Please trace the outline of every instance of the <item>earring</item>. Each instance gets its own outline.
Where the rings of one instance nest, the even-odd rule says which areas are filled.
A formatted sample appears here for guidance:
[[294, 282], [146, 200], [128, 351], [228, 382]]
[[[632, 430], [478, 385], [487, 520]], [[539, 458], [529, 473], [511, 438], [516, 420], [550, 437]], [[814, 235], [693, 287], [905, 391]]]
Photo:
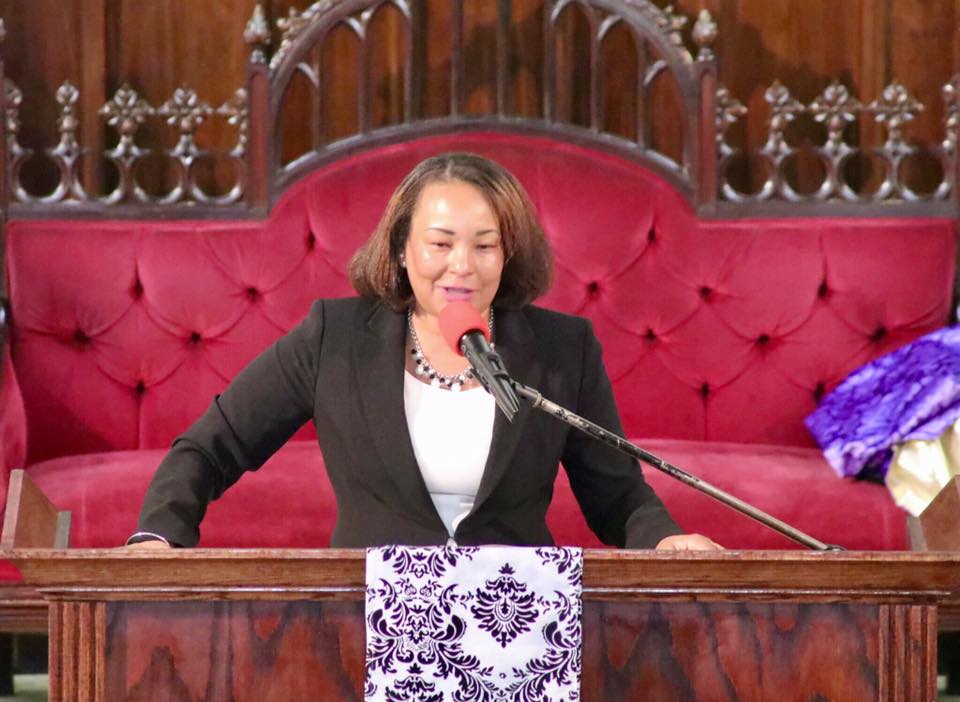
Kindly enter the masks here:
[[399, 266], [402, 268], [406, 268], [405, 254], [401, 254], [399, 258]]

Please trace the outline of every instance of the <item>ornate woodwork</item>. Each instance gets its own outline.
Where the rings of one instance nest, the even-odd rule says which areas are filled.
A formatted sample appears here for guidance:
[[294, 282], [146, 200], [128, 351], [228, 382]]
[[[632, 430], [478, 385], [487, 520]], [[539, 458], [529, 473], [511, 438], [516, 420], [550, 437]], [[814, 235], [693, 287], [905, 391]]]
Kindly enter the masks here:
[[[99, 119], [116, 134], [114, 146], [85, 145], [80, 90], [67, 80], [58, 88], [57, 144], [42, 150], [21, 141], [22, 91], [11, 81], [5, 81], [6, 151], [10, 189], [9, 212], [16, 217], [55, 216], [56, 210], [114, 216], [237, 217], [261, 215], [290, 183], [318, 164], [368, 146], [396, 142], [414, 134], [484, 128], [556, 134], [640, 160], [669, 179], [706, 216], [867, 212], [866, 205], [898, 205], [891, 213], [949, 215], [955, 212], [960, 73], [942, 87], [942, 137], [926, 145], [914, 143], [909, 126], [926, 108], [903, 84], [889, 81], [877, 94], [854, 97], [846, 79], [835, 80], [807, 104], [794, 97], [788, 85], [776, 79], [764, 92], [763, 105], [748, 109], [717, 78], [717, 41], [724, 36], [706, 8], [691, 24], [683, 14], [644, 0], [555, 0], [536, 8], [502, 2], [483, 11], [463, 0], [442, 3], [410, 0], [322, 0], [301, 11], [289, 6], [269, 27], [270, 11], [257, 4], [242, 34], [249, 47], [246, 83], [216, 109], [199, 91], [183, 85], [157, 107], [124, 84], [98, 110]], [[732, 135], [743, 120], [766, 122], [762, 144], [736, 146]], [[233, 132], [233, 145], [205, 146], [202, 126], [209, 123], [216, 133]], [[876, 122], [882, 132], [876, 145], [864, 139], [862, 124]], [[37, 162], [51, 166], [46, 192], [38, 192]], [[627, 66], [635, 78], [625, 81], [617, 73]]]
[[[934, 698], [937, 601], [960, 587], [960, 556], [953, 554], [807, 553], [781, 552], [672, 553], [592, 551], [585, 553], [584, 594], [583, 700], [808, 699], [930, 699]], [[363, 700], [364, 652], [364, 559], [362, 551], [193, 550], [156, 553], [118, 550], [14, 550], [0, 554], [14, 562], [51, 603], [51, 698], [78, 700], [229, 699], [244, 700], [316, 698], [318, 692], [337, 700]]]

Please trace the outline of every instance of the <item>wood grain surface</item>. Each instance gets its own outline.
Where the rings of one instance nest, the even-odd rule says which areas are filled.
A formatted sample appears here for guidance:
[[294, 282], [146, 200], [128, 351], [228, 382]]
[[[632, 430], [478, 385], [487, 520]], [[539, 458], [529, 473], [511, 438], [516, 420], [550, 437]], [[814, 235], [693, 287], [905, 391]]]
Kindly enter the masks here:
[[[865, 552], [815, 553], [797, 551], [693, 553], [590, 551], [584, 555], [583, 702], [646, 700], [915, 700], [931, 698], [935, 691], [937, 602], [960, 590], [960, 553]], [[26, 549], [1, 551], [51, 603], [51, 698], [85, 700], [360, 700], [364, 676], [364, 552], [345, 550], [176, 550], [172, 551]]]

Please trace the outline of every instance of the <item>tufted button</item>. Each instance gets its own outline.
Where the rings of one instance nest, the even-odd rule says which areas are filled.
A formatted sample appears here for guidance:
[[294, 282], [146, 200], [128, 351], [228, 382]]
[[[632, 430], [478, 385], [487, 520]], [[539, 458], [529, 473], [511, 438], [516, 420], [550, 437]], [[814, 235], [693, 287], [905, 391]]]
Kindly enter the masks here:
[[141, 396], [145, 394], [146, 390], [145, 382], [142, 380], [138, 380], [134, 388], [135, 395]]
[[870, 335], [870, 341], [874, 343], [878, 343], [882, 341], [887, 335], [888, 329], [884, 326], [880, 326]]
[[756, 344], [761, 346], [765, 346], [769, 344], [771, 340], [771, 338], [768, 334], [764, 333], [759, 335], [756, 340]]
[[592, 281], [587, 284], [587, 289], [588, 295], [592, 297], [596, 297], [599, 293], [600, 289], [600, 284], [596, 281]]
[[818, 287], [817, 294], [818, 298], [824, 299], [828, 297], [830, 293], [830, 289], [829, 288], [826, 280], [823, 280]]
[[195, 345], [200, 343], [202, 340], [202, 336], [200, 332], [194, 331], [190, 334], [189, 339], [190, 343]]
[[699, 393], [704, 400], [710, 395], [711, 391], [710, 385], [706, 382], [703, 382], [699, 389]]
[[257, 301], [260, 298], [261, 294], [259, 290], [255, 287], [251, 286], [246, 289], [245, 293], [247, 298], [247, 299], [253, 302]]
[[144, 289], [141, 281], [138, 276], [134, 281], [130, 288], [130, 292], [131, 296], [135, 299], [139, 299], [143, 297]]
[[312, 231], [308, 231], [305, 241], [307, 250], [311, 251], [315, 249], [317, 241], [316, 237]]
[[825, 382], [821, 381], [816, 384], [813, 393], [814, 400], [818, 405], [823, 397], [826, 391], [826, 387]]
[[657, 238], [657, 233], [655, 227], [650, 227], [652, 228], [648, 231], [647, 238], [648, 242], [652, 243], [656, 242]]
[[75, 329], [73, 336], [73, 341], [77, 344], [83, 346], [89, 345], [91, 342], [91, 338], [81, 329]]
[[655, 332], [652, 328], [648, 328], [644, 336], [646, 340], [651, 342], [656, 340], [657, 336]]
[[713, 294], [713, 290], [708, 286], [701, 286], [698, 291], [701, 298], [705, 301], [710, 301]]

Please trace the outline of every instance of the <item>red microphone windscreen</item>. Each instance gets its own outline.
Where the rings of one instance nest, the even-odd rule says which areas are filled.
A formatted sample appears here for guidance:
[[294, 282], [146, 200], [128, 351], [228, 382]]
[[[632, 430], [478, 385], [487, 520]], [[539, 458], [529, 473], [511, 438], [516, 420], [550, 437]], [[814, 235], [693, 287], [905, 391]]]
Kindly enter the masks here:
[[449, 302], [441, 311], [438, 318], [439, 328], [445, 340], [458, 354], [463, 355], [460, 346], [460, 341], [464, 334], [472, 330], [480, 331], [490, 341], [490, 334], [487, 323], [469, 301], [462, 300]]

